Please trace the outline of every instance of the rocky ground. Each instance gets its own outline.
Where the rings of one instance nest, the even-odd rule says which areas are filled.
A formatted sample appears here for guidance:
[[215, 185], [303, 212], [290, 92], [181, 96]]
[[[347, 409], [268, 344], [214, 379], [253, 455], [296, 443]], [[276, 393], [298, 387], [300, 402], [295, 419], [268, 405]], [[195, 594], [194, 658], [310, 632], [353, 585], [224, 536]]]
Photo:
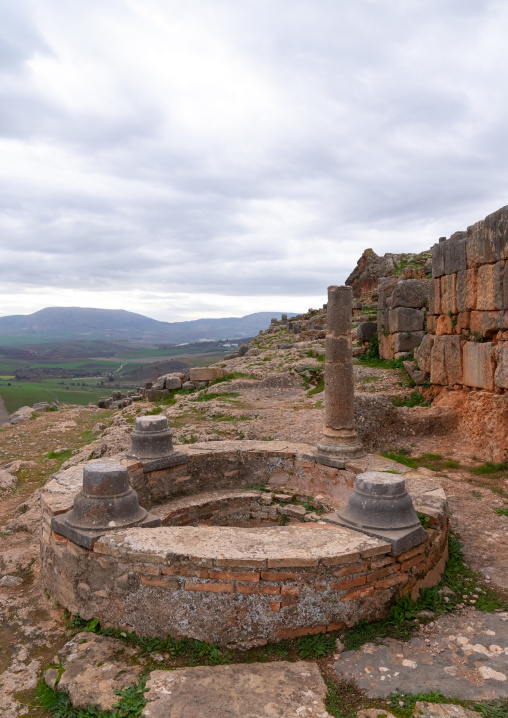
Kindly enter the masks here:
[[[4, 718], [51, 715], [34, 703], [34, 688], [43, 671], [73, 635], [62, 611], [40, 587], [38, 488], [61, 466], [67, 466], [95, 457], [112, 455], [130, 448], [129, 435], [137, 415], [154, 412], [166, 414], [174, 430], [175, 444], [238, 438], [263, 440], [282, 439], [314, 445], [320, 437], [323, 420], [323, 393], [319, 392], [323, 366], [324, 342], [316, 336], [278, 349], [284, 338], [277, 330], [255, 341], [246, 355], [222, 363], [231, 379], [194, 394], [178, 395], [172, 405], [133, 405], [115, 413], [95, 408], [65, 407], [0, 430], [0, 715]], [[467, 563], [483, 575], [485, 585], [508, 599], [508, 472], [482, 475], [471, 474], [468, 468], [479, 463], [446, 427], [446, 412], [423, 408], [394, 407], [390, 400], [406, 397], [413, 391], [403, 370], [374, 367], [359, 363], [354, 366], [358, 428], [368, 448], [408, 452], [441, 479], [450, 501], [452, 526], [461, 534]], [[386, 686], [406, 691], [441, 690], [446, 696], [450, 680], [457, 689], [456, 697], [477, 700], [508, 694], [508, 625], [505, 613], [483, 614], [470, 605], [423, 627], [411, 644], [388, 643], [383, 649], [363, 649], [314, 661], [325, 677], [346, 680], [353, 678], [369, 699], [354, 698], [349, 716], [387, 694]], [[138, 652], [129, 665], [155, 666], [158, 659], [152, 655], [148, 659]], [[469, 668], [478, 671], [483, 664], [485, 678], [476, 684], [467, 680]], [[323, 715], [319, 696], [316, 712], [270, 713], [267, 708], [266, 715]], [[280, 660], [283, 654], [272, 655], [242, 660]], [[422, 715], [461, 716], [457, 713], [425, 713], [422, 706]], [[417, 667], [396, 668], [405, 661], [415, 661]], [[429, 453], [442, 455], [442, 459], [424, 458]], [[338, 681], [346, 695], [348, 683]], [[373, 703], [388, 710], [388, 703]], [[364, 713], [362, 718], [372, 718], [374, 714]], [[159, 715], [188, 715], [166, 712]], [[491, 713], [494, 718], [508, 713]]]

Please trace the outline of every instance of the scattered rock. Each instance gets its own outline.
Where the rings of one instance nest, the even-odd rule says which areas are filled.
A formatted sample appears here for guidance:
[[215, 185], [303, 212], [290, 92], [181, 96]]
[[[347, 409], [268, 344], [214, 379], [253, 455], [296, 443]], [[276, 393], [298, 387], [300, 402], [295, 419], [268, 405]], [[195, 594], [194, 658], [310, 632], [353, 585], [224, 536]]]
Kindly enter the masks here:
[[0, 580], [0, 586], [9, 587], [15, 587], [20, 585], [24, 582], [20, 577], [9, 575], [4, 575]]
[[257, 718], [301, 716], [307, 718], [330, 718], [325, 706], [327, 689], [318, 667], [312, 663], [299, 661], [294, 663], [286, 662], [243, 664], [178, 669], [173, 671], [153, 671], [147, 684], [148, 691], [144, 694], [148, 702], [141, 715], [147, 718], [194, 718], [205, 715], [209, 718]]
[[110, 710], [120, 699], [114, 692], [135, 684], [139, 681], [142, 665], [131, 665], [132, 658], [136, 655], [136, 651], [119, 640], [86, 632], [81, 632], [68, 642], [54, 659], [54, 663], [63, 665], [64, 670], [58, 682], [59, 670], [52, 668], [45, 671], [44, 680], [52, 688], [57, 687], [68, 694], [73, 706], [83, 708], [90, 706], [102, 710]]
[[417, 718], [478, 718], [479, 714], [475, 711], [470, 710], [458, 705], [448, 704], [439, 704], [424, 702], [416, 702], [415, 709], [413, 715]]

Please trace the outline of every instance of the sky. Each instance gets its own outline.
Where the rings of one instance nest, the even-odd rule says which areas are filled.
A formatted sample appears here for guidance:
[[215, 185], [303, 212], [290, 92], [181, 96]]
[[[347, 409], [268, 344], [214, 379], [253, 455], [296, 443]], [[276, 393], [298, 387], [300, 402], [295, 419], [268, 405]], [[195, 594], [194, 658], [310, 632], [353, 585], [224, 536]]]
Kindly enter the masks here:
[[326, 301], [326, 286], [343, 283], [366, 247], [379, 253], [425, 251], [442, 236], [461, 230], [508, 203], [508, 3], [495, 0], [101, 0], [0, 0], [0, 315], [31, 313], [50, 305], [127, 309], [164, 321], [243, 315], [259, 311], [305, 311]]

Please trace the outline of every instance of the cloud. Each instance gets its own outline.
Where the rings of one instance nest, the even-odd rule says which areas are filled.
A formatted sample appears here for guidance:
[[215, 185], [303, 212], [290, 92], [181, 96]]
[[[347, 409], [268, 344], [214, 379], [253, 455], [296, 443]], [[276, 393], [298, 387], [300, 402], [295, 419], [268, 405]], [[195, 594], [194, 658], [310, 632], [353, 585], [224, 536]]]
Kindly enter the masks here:
[[87, 4], [52, 0], [24, 0], [0, 7], [0, 279], [3, 313], [30, 312], [50, 303], [122, 307], [167, 320], [248, 313], [261, 307], [285, 311], [305, 309], [326, 293], [327, 284], [343, 282], [366, 246], [379, 252], [427, 249], [438, 237], [466, 227], [507, 202], [508, 167], [505, 141], [508, 99], [504, 90], [508, 65], [505, 35], [508, 7], [496, 0], [479, 3], [466, 0], [359, 0], [355, 3], [251, 0], [180, 3], [175, 0], [88, 0]]

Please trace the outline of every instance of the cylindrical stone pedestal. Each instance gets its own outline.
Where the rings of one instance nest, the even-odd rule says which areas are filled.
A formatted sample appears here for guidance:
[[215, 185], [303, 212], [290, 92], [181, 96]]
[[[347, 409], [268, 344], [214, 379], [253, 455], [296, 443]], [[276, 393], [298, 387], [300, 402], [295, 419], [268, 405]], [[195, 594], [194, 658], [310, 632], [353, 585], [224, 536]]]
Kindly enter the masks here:
[[352, 303], [352, 288], [347, 286], [330, 286], [328, 290], [327, 317], [327, 330], [325, 356], [325, 425], [323, 437], [318, 444], [315, 459], [319, 463], [343, 469], [346, 460], [364, 456], [365, 452], [356, 432], [354, 422], [354, 391], [351, 338]]
[[136, 417], [135, 429], [131, 432], [132, 451], [131, 456], [140, 460], [145, 471], [154, 471], [185, 463], [188, 455], [174, 449], [172, 444], [173, 430], [169, 427], [167, 417], [160, 415]]

